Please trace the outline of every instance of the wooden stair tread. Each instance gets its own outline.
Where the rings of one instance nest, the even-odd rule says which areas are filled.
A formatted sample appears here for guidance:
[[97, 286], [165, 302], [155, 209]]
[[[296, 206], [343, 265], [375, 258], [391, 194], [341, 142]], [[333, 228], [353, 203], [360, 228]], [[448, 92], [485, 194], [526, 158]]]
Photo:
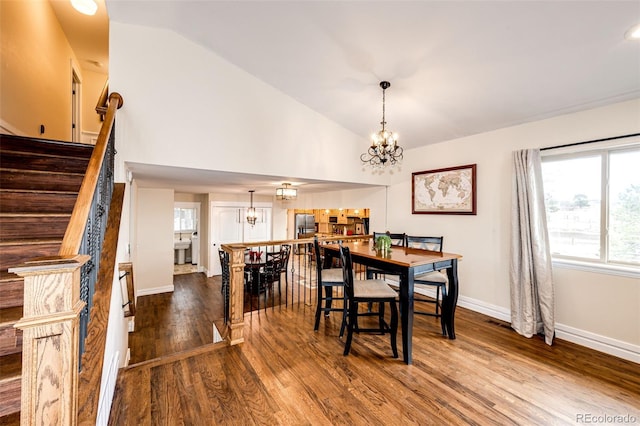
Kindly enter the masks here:
[[0, 219], [7, 218], [32, 218], [55, 217], [65, 217], [70, 218], [72, 214], [66, 213], [16, 213], [0, 212]]
[[12, 307], [8, 308], [0, 309], [0, 327], [7, 326], [14, 324], [22, 318], [23, 314], [23, 306], [18, 306], [16, 307]]
[[54, 238], [48, 239], [36, 238], [32, 239], [26, 238], [16, 240], [12, 240], [0, 241], [0, 247], [5, 246], [10, 246], [19, 244], [20, 245], [33, 246], [49, 244], [59, 244], [62, 242], [62, 238]]
[[0, 382], [2, 382], [12, 378], [21, 376], [22, 364], [22, 353], [15, 353], [13, 354], [6, 355], [1, 358], [0, 367]]
[[77, 191], [71, 191], [49, 190], [41, 190], [19, 189], [10, 189], [0, 188], [0, 193], [16, 193], [27, 194], [31, 193], [36, 194], [77, 194]]
[[2, 134], [0, 137], [0, 149], [4, 152], [11, 152], [22, 153], [27, 152], [70, 157], [89, 158], [95, 146], [81, 143], [60, 141]]
[[4, 270], [0, 270], [0, 283], [15, 281], [23, 280], [23, 278], [13, 273], [8, 272], [5, 268]]
[[82, 177], [85, 175], [82, 173], [63, 171], [57, 171], [39, 170], [23, 169], [0, 167], [0, 172], [4, 173], [5, 172], [16, 172], [28, 174], [49, 175], [72, 175]]

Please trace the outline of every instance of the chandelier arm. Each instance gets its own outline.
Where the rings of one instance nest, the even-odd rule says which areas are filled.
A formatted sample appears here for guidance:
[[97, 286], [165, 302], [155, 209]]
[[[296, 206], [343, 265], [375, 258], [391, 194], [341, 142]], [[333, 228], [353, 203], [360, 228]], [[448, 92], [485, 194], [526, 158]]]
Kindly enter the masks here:
[[389, 81], [381, 81], [380, 86], [382, 89], [382, 121], [380, 122], [382, 129], [373, 135], [373, 140], [372, 144], [365, 153], [361, 154], [360, 158], [363, 163], [368, 163], [373, 166], [378, 167], [385, 166], [387, 162], [392, 165], [403, 159], [403, 149], [397, 143], [397, 135], [392, 132], [386, 130], [386, 89], [390, 87]]

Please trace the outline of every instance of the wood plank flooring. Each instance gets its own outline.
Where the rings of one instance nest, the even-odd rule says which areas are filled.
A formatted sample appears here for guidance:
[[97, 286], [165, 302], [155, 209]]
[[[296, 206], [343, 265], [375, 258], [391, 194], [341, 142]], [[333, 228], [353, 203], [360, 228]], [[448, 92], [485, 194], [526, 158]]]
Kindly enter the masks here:
[[[527, 339], [518, 335], [505, 323], [459, 307], [456, 318], [456, 341], [442, 338], [437, 320], [421, 316], [415, 317], [413, 365], [407, 366], [399, 359], [392, 359], [388, 336], [362, 334], [354, 336], [351, 355], [343, 357], [344, 341], [338, 338], [340, 319], [337, 315], [322, 320], [319, 332], [313, 333], [313, 307], [298, 304], [288, 308], [281, 306], [252, 315], [245, 315], [245, 343], [237, 346], [209, 345], [129, 367], [120, 372], [110, 420], [111, 425], [153, 425], [266, 424], [302, 425], [370, 424], [390, 425], [413, 424], [540, 425], [585, 424], [590, 416], [609, 416], [609, 425], [618, 416], [627, 416], [627, 424], [640, 424], [640, 365], [597, 352], [557, 339], [550, 348], [539, 338]], [[205, 318], [210, 314], [198, 310], [211, 305], [185, 297], [183, 309], [193, 314], [188, 327], [199, 329], [198, 316]], [[212, 298], [219, 294], [219, 288], [211, 284]], [[166, 333], [166, 338], [180, 338], [180, 334]], [[165, 343], [167, 347], [180, 348], [178, 343]], [[155, 335], [149, 345], [157, 345]]]
[[[223, 306], [220, 275], [209, 278], [203, 273], [174, 274], [174, 292], [138, 297], [136, 306], [135, 331], [129, 334], [129, 346], [131, 354], [130, 364], [136, 363], [199, 347], [213, 342], [213, 323], [220, 330], [224, 330]], [[277, 289], [273, 298], [270, 292], [266, 300], [266, 306], [270, 307], [284, 302], [284, 297], [279, 299]], [[254, 302], [250, 301], [247, 293], [245, 303], [245, 312], [250, 312], [250, 307], [256, 310], [258, 306], [257, 294], [252, 296]], [[259, 305], [263, 313], [265, 306], [265, 294], [261, 292]], [[291, 304], [291, 295], [288, 300]]]

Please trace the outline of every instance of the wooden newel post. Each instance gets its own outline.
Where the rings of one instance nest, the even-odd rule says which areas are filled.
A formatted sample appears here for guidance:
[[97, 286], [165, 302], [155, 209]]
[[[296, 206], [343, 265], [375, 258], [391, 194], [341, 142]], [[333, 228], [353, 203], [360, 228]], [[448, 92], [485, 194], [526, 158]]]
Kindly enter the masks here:
[[74, 255], [37, 259], [9, 271], [24, 277], [24, 298], [23, 317], [15, 326], [23, 331], [23, 349], [21, 411], [21, 425], [45, 424], [72, 425], [77, 424], [77, 401], [79, 354], [79, 316], [86, 303], [80, 299], [80, 269], [91, 257], [84, 255]]
[[245, 268], [244, 252], [245, 246], [234, 247], [230, 257], [230, 305], [229, 344], [234, 345], [244, 342], [243, 332], [244, 324], [244, 266]]

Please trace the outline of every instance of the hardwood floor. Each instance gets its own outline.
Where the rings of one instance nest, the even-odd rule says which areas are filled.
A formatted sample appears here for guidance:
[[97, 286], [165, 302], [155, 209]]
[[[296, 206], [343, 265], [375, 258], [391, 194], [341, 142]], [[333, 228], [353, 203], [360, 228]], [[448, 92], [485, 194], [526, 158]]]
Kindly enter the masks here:
[[[245, 315], [245, 343], [234, 347], [213, 344], [129, 367], [120, 372], [110, 420], [111, 425], [290, 424], [414, 424], [541, 425], [594, 423], [592, 416], [610, 416], [607, 423], [613, 423], [618, 415], [618, 423], [636, 424], [640, 423], [640, 365], [587, 349], [558, 339], [550, 348], [539, 338], [527, 339], [518, 335], [505, 323], [462, 308], [457, 309], [457, 339], [453, 341], [441, 337], [439, 323], [433, 318], [415, 316], [413, 366], [392, 358], [387, 335], [355, 335], [351, 355], [342, 356], [344, 342], [338, 338], [340, 319], [337, 315], [322, 320], [319, 332], [313, 333], [313, 307], [298, 304], [287, 308], [280, 306], [257, 315]], [[181, 308], [192, 316], [179, 327], [200, 330], [209, 328], [196, 323], [210, 321], [212, 303], [204, 303], [198, 290], [193, 298], [182, 295]], [[148, 340], [149, 346], [185, 347], [178, 343], [157, 343], [158, 337], [180, 341], [185, 334], [159, 331]], [[213, 299], [220, 291], [214, 284], [206, 287]], [[159, 314], [167, 307], [155, 306]]]
[[[131, 354], [130, 365], [152, 359], [199, 347], [213, 342], [213, 324], [215, 323], [220, 331], [224, 328], [223, 306], [220, 275], [209, 278], [204, 273], [174, 274], [174, 292], [139, 297], [136, 306], [135, 331], [129, 334], [129, 346]], [[253, 304], [247, 299], [245, 305], [245, 312], [249, 312], [252, 305], [254, 310], [258, 307], [257, 295], [253, 295]], [[270, 293], [266, 299], [268, 308], [280, 302], [276, 292], [273, 299]], [[260, 307], [264, 312], [265, 294], [261, 293]]]

